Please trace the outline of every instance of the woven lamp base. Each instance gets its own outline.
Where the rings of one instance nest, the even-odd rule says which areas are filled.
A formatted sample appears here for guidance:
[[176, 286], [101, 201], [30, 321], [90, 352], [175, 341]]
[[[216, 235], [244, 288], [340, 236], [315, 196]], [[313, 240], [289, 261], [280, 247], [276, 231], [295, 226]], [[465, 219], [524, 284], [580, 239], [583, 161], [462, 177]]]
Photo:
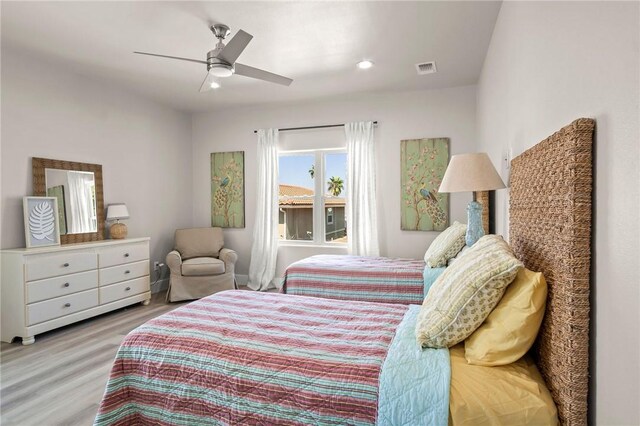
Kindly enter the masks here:
[[110, 235], [112, 239], [125, 239], [128, 233], [127, 226], [123, 223], [121, 223], [117, 222], [119, 223], [114, 223], [110, 228]]

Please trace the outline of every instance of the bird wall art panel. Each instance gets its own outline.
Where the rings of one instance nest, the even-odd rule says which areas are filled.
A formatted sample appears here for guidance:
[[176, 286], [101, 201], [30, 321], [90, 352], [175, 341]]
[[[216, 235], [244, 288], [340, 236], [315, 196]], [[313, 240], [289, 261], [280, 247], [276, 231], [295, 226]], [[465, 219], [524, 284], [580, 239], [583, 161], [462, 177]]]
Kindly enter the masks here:
[[237, 151], [235, 152], [223, 152], [211, 154], [211, 223], [213, 227], [232, 228], [245, 228], [245, 222], [244, 167], [244, 151]]
[[449, 198], [448, 194], [437, 192], [448, 164], [449, 156], [449, 138], [426, 138], [422, 139], [401, 140], [401, 230], [431, 231], [442, 231], [449, 225]]

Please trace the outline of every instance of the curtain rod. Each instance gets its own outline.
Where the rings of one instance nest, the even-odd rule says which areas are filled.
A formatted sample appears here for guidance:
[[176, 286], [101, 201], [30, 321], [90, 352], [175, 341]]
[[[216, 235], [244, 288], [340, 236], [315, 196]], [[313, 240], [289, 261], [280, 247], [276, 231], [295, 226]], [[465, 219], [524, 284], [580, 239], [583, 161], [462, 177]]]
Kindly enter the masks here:
[[[341, 124], [324, 125], [312, 126], [301, 127], [285, 128], [279, 129], [278, 128], [279, 132], [288, 131], [303, 130], [314, 129], [327, 128], [342, 127], [346, 124]], [[378, 123], [377, 121], [373, 121], [374, 126], [375, 125], [379, 124]], [[254, 130], [254, 133], [257, 133], [257, 130]]]

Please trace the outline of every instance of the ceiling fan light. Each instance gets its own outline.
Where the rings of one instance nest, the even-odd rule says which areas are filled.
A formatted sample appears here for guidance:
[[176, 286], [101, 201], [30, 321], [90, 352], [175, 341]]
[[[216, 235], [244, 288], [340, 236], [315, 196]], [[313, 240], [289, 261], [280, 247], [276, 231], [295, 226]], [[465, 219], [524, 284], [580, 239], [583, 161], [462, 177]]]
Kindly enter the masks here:
[[233, 74], [233, 70], [234, 69], [220, 66], [215, 66], [215, 67], [210, 68], [209, 73], [216, 77], [218, 77], [222, 78], [229, 77]]
[[360, 69], [367, 69], [371, 68], [374, 64], [375, 63], [369, 60], [363, 60], [357, 63], [357, 67]]

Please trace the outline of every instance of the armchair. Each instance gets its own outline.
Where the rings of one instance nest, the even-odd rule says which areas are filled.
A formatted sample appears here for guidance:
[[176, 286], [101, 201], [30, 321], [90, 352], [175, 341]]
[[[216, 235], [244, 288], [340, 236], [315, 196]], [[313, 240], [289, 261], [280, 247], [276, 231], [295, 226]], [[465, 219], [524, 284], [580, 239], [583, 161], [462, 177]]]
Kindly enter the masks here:
[[222, 229], [217, 227], [213, 228], [192, 228], [175, 230], [175, 249], [166, 256], [166, 263], [170, 270], [170, 278], [167, 299], [172, 302], [184, 300], [196, 299], [210, 295], [220, 291], [237, 288], [235, 281], [235, 264], [237, 260], [236, 252], [224, 247], [224, 241]]

